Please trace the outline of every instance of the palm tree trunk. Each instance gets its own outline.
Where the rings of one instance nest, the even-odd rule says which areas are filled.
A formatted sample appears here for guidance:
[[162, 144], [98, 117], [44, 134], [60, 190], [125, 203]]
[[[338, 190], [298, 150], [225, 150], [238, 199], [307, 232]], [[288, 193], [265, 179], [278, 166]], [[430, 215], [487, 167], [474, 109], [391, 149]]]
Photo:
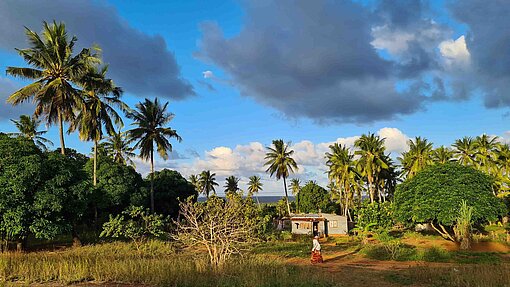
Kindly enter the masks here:
[[58, 112], [59, 126], [60, 134], [61, 150], [61, 154], [64, 155], [65, 155], [65, 144], [64, 139], [63, 124], [63, 120], [61, 111]]
[[151, 207], [151, 212], [154, 213], [154, 165], [153, 150], [151, 150], [151, 173], [150, 177], [151, 185], [150, 195]]
[[372, 176], [368, 175], [368, 186], [370, 199], [371, 203], [374, 203], [375, 199], [375, 196], [373, 188], [373, 180]]
[[93, 162], [94, 160], [93, 173], [93, 186], [95, 187], [97, 184], [97, 148], [98, 144], [97, 140], [94, 140], [94, 155]]
[[286, 181], [286, 177], [284, 175], [283, 179], [284, 183], [284, 187], [286, 199], [287, 207], [289, 216], [291, 213], [290, 206], [288, 196]]
[[258, 196], [258, 194], [255, 194], [258, 206], [260, 209], [260, 202]]

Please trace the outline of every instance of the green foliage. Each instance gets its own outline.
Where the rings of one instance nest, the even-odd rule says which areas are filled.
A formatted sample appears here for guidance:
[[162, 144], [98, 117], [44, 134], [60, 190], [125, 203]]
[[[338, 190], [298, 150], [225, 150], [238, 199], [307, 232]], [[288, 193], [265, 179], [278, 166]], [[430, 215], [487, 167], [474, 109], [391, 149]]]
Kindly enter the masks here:
[[[97, 177], [97, 185], [95, 189], [95, 202], [100, 210], [110, 213], [118, 213], [125, 209], [130, 205], [148, 204], [147, 199], [148, 194], [144, 192], [144, 182], [141, 176], [133, 167], [114, 162], [110, 157], [107, 157], [101, 150], [98, 162]], [[92, 176], [93, 160], [88, 160], [86, 167], [87, 172]], [[139, 198], [142, 198], [141, 203]]]
[[10, 240], [22, 240], [32, 234], [37, 238], [50, 239], [64, 232], [71, 230], [73, 226], [80, 222], [89, 202], [89, 196], [90, 185], [86, 174], [83, 169], [84, 157], [69, 149], [67, 157], [54, 152], [44, 154], [38, 149], [31, 140], [19, 138], [11, 138], [0, 134], [0, 234], [3, 239]]
[[154, 185], [155, 211], [160, 214], [169, 215], [172, 217], [176, 217], [179, 210], [179, 203], [192, 196], [196, 200], [198, 196], [198, 193], [193, 185], [189, 182], [178, 172], [174, 170], [164, 169], [154, 173]]
[[110, 216], [110, 220], [103, 225], [103, 230], [100, 235], [100, 237], [123, 238], [132, 240], [138, 250], [145, 241], [150, 238], [161, 238], [165, 233], [165, 227], [167, 223], [167, 219], [165, 219], [163, 215], [152, 214], [147, 210], [142, 207], [136, 207], [132, 206], [118, 215], [114, 216]]
[[357, 216], [357, 225], [362, 226], [366, 226], [371, 225], [370, 230], [383, 229], [387, 229], [391, 228], [394, 224], [393, 217], [393, 208], [392, 203], [388, 201], [379, 203], [379, 202], [370, 203], [369, 201], [364, 201], [361, 206], [361, 207], [356, 210]]
[[460, 208], [459, 213], [454, 230], [457, 240], [461, 242], [461, 249], [469, 249], [471, 241], [472, 233], [471, 235], [472, 229], [472, 219], [473, 207], [467, 205], [467, 202], [464, 200], [462, 200]]
[[447, 226], [451, 226], [455, 224], [461, 201], [466, 200], [473, 208], [472, 218], [474, 223], [480, 223], [495, 220], [506, 211], [502, 201], [492, 194], [492, 183], [490, 178], [485, 174], [470, 167], [466, 167], [451, 163], [429, 166], [414, 177], [406, 181], [397, 187], [394, 200], [396, 218], [399, 222], [411, 225], [417, 223], [435, 222]]
[[301, 212], [308, 213], [314, 212], [316, 213], [320, 211], [326, 213], [331, 213], [335, 211], [335, 206], [331, 199], [329, 192], [325, 189], [314, 182], [310, 181], [305, 184], [302, 188], [298, 195], [297, 195]]

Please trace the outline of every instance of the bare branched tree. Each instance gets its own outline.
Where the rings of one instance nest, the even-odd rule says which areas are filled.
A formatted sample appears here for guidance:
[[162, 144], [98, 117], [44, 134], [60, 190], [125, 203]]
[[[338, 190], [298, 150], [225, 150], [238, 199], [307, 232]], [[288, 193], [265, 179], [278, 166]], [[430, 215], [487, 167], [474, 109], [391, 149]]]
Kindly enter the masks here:
[[221, 269], [229, 258], [235, 254], [239, 254], [248, 247], [249, 244], [255, 240], [257, 218], [256, 207], [253, 201], [250, 197], [243, 199], [241, 194], [229, 194], [226, 200], [215, 196], [210, 197], [206, 202], [194, 202], [190, 199], [180, 204], [180, 219], [174, 222], [177, 228], [174, 238], [178, 241], [189, 247], [203, 248], [207, 250], [212, 267], [216, 270]]

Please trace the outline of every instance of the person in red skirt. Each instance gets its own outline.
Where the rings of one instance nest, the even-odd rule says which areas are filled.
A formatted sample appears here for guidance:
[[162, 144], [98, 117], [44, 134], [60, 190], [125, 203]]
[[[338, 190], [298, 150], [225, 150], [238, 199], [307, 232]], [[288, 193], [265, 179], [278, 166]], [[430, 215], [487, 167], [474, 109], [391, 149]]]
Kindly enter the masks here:
[[312, 264], [321, 263], [323, 262], [323, 259], [321, 253], [321, 246], [319, 242], [319, 237], [317, 236], [315, 236], [313, 240], [313, 244], [311, 258], [311, 262]]

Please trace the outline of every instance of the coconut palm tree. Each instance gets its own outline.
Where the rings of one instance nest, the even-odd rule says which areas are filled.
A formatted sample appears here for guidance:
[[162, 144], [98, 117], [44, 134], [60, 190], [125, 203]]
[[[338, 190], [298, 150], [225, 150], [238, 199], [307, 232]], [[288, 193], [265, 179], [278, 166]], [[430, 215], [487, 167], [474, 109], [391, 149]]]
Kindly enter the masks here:
[[255, 194], [257, 202], [260, 208], [260, 202], [258, 198], [258, 193], [263, 190], [263, 185], [261, 182], [261, 178], [258, 176], [254, 175], [254, 176], [249, 177], [248, 188], [248, 192], [252, 194]]
[[275, 175], [277, 180], [283, 177], [284, 188], [287, 207], [288, 214], [291, 214], [290, 206], [288, 198], [286, 179], [293, 172], [298, 170], [297, 164], [292, 157], [294, 151], [289, 148], [290, 143], [285, 144], [283, 140], [279, 139], [280, 140], [273, 140], [271, 147], [267, 147], [267, 152], [265, 158], [266, 161], [265, 166], [268, 166], [266, 172], [269, 172], [271, 177]]
[[33, 141], [37, 146], [43, 150], [47, 150], [46, 144], [53, 145], [51, 141], [41, 136], [48, 131], [38, 131], [38, 128], [41, 122], [41, 121], [35, 118], [28, 115], [21, 115], [19, 120], [11, 120], [19, 131], [18, 133], [10, 133], [10, 135], [21, 136], [29, 139]]
[[475, 160], [477, 165], [479, 169], [487, 173], [489, 173], [495, 163], [495, 157], [494, 150], [496, 149], [498, 142], [498, 137], [491, 137], [485, 134], [476, 137], [474, 141], [474, 147], [476, 151], [475, 156]]
[[77, 40], [76, 36], [69, 39], [64, 23], [55, 23], [51, 24], [44, 22], [42, 36], [26, 27], [26, 35], [31, 47], [24, 49], [15, 49], [31, 67], [7, 67], [6, 73], [33, 82], [10, 95], [7, 100], [10, 104], [17, 105], [32, 100], [35, 104], [34, 117], [43, 119], [49, 125], [58, 124], [60, 133], [61, 153], [65, 155], [64, 128], [64, 122], [73, 122], [75, 109], [83, 105], [80, 91], [74, 86], [74, 81], [84, 74], [89, 66], [101, 62], [98, 56], [92, 49], [83, 49], [76, 55], [72, 55]]
[[354, 162], [354, 156], [347, 147], [337, 143], [329, 146], [330, 152], [326, 152], [327, 165], [329, 169], [328, 173], [328, 177], [331, 182], [334, 182], [333, 187], [337, 189], [341, 203], [343, 199], [342, 207], [343, 205], [343, 215], [349, 215], [349, 209], [354, 200], [354, 194], [351, 187], [354, 183], [356, 170]]
[[382, 169], [386, 169], [389, 167], [385, 160], [386, 158], [384, 154], [385, 149], [384, 144], [384, 140], [370, 132], [368, 135], [364, 134], [355, 141], [355, 147], [359, 149], [354, 152], [360, 157], [358, 161], [359, 169], [367, 180], [368, 189], [371, 202], [375, 202], [375, 188], [374, 184], [378, 171]]
[[191, 174], [188, 178], [189, 182], [194, 186], [195, 190], [197, 193], [201, 193], [201, 188], [199, 180], [200, 180], [199, 176], [194, 174]]
[[136, 156], [133, 149], [130, 145], [130, 140], [127, 132], [123, 132], [119, 131], [119, 132], [114, 131], [110, 136], [106, 138], [104, 142], [103, 142], [105, 150], [108, 155], [113, 158], [114, 162], [121, 164], [135, 166], [134, 161], [133, 163], [132, 158]]
[[413, 139], [408, 140], [409, 151], [403, 152], [401, 157], [397, 158], [401, 161], [405, 175], [409, 178], [413, 177], [417, 173], [422, 170], [427, 166], [433, 163], [432, 157], [433, 145], [426, 138], [416, 137], [413, 141]]
[[434, 162], [442, 164], [454, 161], [454, 152], [450, 149], [444, 146], [440, 146], [432, 151], [432, 159]]
[[475, 164], [476, 151], [476, 147], [473, 138], [469, 137], [465, 137], [461, 139], [457, 139], [452, 146], [454, 147], [454, 153], [456, 158], [459, 162], [461, 164], [467, 166], [471, 166]]
[[153, 101], [147, 99], [143, 102], [139, 102], [136, 106], [136, 110], [129, 113], [127, 117], [135, 121], [131, 124], [137, 126], [129, 131], [129, 135], [136, 143], [134, 147], [140, 151], [139, 156], [144, 160], [150, 160], [151, 170], [150, 178], [151, 184], [150, 192], [151, 196], [151, 211], [154, 212], [154, 148], [156, 147], [159, 155], [164, 159], [168, 159], [168, 153], [172, 151], [172, 145], [169, 140], [173, 138], [179, 142], [183, 139], [177, 134], [176, 130], [166, 126], [174, 117], [173, 113], [167, 112], [168, 102], [163, 105], [160, 104], [157, 98]]
[[84, 104], [71, 124], [69, 130], [70, 132], [78, 130], [80, 139], [86, 141], [94, 141], [93, 170], [93, 185], [97, 186], [97, 149], [99, 141], [102, 139], [104, 134], [103, 127], [110, 136], [115, 132], [115, 126], [119, 128], [123, 127], [123, 121], [119, 114], [116, 112], [115, 107], [120, 108], [123, 112], [128, 112], [129, 108], [120, 98], [122, 94], [122, 89], [116, 86], [111, 79], [106, 78], [107, 66], [100, 68], [96, 66], [90, 66], [87, 71], [78, 81], [83, 90]]
[[235, 193], [240, 190], [239, 189], [238, 184], [240, 179], [232, 175], [228, 177], [227, 176], [225, 183], [224, 188], [225, 186], [225, 192], [226, 194], [231, 193]]
[[199, 184], [202, 189], [202, 191], [206, 196], [208, 199], [211, 191], [215, 194], [216, 194], [215, 190], [215, 186], [218, 186], [218, 183], [217, 183], [215, 178], [216, 174], [212, 173], [208, 170], [207, 171], [203, 171], [200, 175], [199, 180]]
[[299, 193], [301, 190], [301, 183], [299, 179], [295, 178], [293, 179], [291, 179], [289, 187], [292, 193], [296, 200], [297, 205], [296, 207], [298, 213], [299, 211]]

